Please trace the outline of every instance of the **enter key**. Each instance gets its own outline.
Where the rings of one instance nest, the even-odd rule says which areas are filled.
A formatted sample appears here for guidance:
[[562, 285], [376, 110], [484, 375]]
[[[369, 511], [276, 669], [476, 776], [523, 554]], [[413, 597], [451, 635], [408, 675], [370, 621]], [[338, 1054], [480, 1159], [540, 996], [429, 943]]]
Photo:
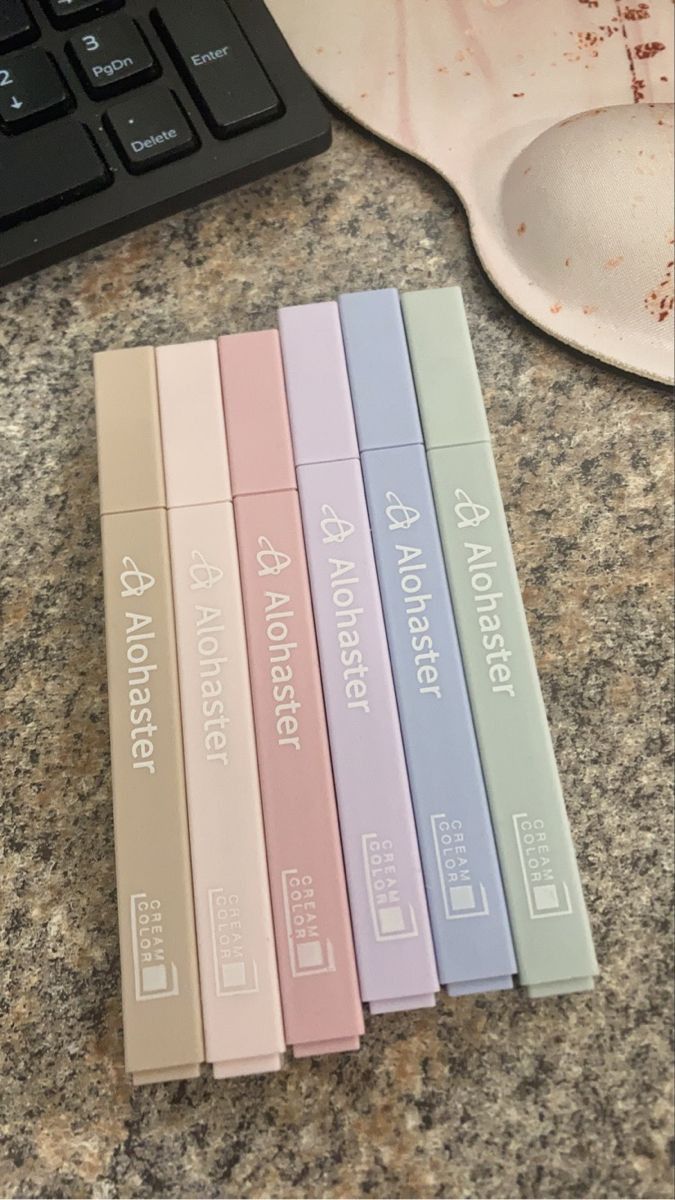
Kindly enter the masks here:
[[226, 137], [243, 129], [268, 121], [280, 112], [281, 106], [278, 98], [233, 15], [223, 0], [195, 0], [187, 6], [182, 0], [164, 0], [154, 10], [155, 23], [204, 117], [215, 136]]

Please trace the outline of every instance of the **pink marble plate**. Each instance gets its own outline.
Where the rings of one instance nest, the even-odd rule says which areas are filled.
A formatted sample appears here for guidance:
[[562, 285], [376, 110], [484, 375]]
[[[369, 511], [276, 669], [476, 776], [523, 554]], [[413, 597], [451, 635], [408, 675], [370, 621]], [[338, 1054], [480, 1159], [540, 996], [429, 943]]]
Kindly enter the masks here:
[[472, 238], [483, 265], [497, 287], [518, 311], [564, 342], [635, 373], [672, 383], [673, 375], [673, 0], [625, 3], [621, 0], [266, 0], [297, 56], [317, 85], [348, 114], [375, 133], [435, 168], [459, 194], [468, 212]]

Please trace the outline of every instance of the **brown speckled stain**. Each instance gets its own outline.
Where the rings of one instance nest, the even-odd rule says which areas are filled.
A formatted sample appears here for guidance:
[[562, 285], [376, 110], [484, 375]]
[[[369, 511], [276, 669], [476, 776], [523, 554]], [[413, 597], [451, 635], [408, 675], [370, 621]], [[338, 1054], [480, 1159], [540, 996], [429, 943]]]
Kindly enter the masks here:
[[666, 264], [663, 276], [653, 290], [646, 295], [644, 302], [644, 307], [655, 320], [659, 322], [667, 320], [672, 314], [675, 302], [673, 269], [675, 260], [670, 259]]
[[[0, 718], [2, 893], [0, 908], [0, 1194], [9, 1197], [671, 1197], [670, 1157], [671, 852], [670, 775], [672, 684], [672, 399], [665, 390], [580, 356], [518, 318], [478, 268], [459, 202], [430, 172], [337, 121], [334, 149], [322, 157], [0, 292], [0, 587], [2, 648]], [[101, 347], [166, 342], [270, 326], [277, 306], [334, 297], [341, 290], [396, 285], [412, 289], [448, 283], [462, 284], [494, 437], [495, 452], [602, 972], [595, 994], [532, 1002], [520, 992], [439, 1002], [437, 1010], [370, 1018], [360, 1054], [292, 1062], [280, 1075], [226, 1082], [209, 1079], [133, 1090], [123, 1075], [91, 357]]]
[[637, 58], [642, 60], [651, 58], [666, 49], [663, 43], [654, 41], [649, 43], [637, 44], [634, 48], [635, 53]]
[[639, 3], [637, 6], [623, 5], [622, 10], [622, 15], [625, 21], [640, 21], [649, 19], [651, 12], [651, 7], [649, 3]]

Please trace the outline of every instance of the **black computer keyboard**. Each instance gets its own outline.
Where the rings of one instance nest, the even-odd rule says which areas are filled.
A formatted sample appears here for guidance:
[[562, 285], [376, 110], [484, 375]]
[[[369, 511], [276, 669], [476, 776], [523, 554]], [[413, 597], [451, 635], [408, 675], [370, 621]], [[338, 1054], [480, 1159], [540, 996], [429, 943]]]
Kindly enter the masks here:
[[4, 283], [325, 149], [330, 141], [329, 118], [261, 0], [0, 0], [0, 283]]

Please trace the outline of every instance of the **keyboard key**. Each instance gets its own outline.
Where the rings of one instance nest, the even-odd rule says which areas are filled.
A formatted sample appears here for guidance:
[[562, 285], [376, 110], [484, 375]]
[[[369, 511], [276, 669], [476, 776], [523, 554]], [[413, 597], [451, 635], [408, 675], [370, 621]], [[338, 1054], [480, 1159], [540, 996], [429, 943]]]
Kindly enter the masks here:
[[74, 106], [73, 98], [51, 56], [39, 49], [30, 49], [0, 61], [0, 126], [10, 132], [18, 132], [58, 116]]
[[85, 20], [89, 20], [115, 10], [122, 6], [125, 0], [42, 0], [43, 5], [52, 21], [59, 28], [68, 28]]
[[88, 27], [70, 40], [67, 45], [68, 51], [87, 91], [94, 99], [124, 91], [158, 75], [160, 69], [136, 23], [125, 16], [118, 16]]
[[112, 182], [112, 176], [100, 155], [88, 130], [76, 121], [67, 118], [56, 127], [33, 131], [19, 138], [0, 140], [0, 230], [30, 217], [71, 202], [107, 186]]
[[153, 14], [154, 20], [210, 128], [217, 137], [224, 137], [250, 126], [269, 120], [280, 112], [279, 100], [234, 17], [223, 0], [192, 0], [188, 5], [182, 0], [163, 0], [156, 7]]
[[22, 0], [0, 0], [0, 50], [4, 51], [16, 48], [32, 41], [38, 36], [38, 30], [31, 18]]
[[157, 86], [147, 89], [116, 105], [105, 114], [105, 123], [127, 169], [134, 174], [145, 172], [174, 159], [190, 153], [197, 149], [199, 142], [173, 93], [167, 89]]

